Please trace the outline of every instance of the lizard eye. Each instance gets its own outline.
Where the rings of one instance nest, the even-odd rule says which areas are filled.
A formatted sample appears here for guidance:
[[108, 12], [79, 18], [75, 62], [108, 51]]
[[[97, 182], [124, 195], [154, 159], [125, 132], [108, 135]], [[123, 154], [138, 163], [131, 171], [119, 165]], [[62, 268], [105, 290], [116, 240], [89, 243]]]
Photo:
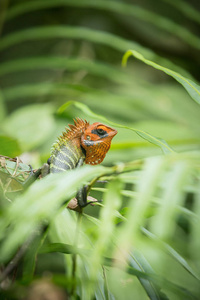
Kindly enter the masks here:
[[98, 130], [97, 128], [97, 132], [99, 135], [103, 135], [107, 132], [102, 129], [100, 127]]

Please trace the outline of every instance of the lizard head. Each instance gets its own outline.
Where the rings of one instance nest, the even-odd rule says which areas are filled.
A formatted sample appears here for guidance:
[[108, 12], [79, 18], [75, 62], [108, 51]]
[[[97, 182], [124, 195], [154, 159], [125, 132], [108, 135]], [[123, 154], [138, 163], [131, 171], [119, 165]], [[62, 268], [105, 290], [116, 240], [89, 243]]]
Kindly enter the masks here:
[[85, 162], [87, 164], [94, 164], [92, 165], [100, 164], [103, 160], [110, 147], [112, 138], [117, 134], [117, 130], [116, 130], [101, 123], [97, 122], [90, 125], [88, 126], [84, 132], [84, 133], [81, 138], [81, 146], [85, 149], [86, 153], [86, 157]]

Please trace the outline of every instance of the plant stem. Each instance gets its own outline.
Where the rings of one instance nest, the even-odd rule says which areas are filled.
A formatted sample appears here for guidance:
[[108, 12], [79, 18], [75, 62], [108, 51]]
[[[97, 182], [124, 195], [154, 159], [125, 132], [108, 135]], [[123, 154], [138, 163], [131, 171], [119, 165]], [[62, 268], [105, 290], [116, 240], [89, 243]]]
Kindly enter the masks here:
[[[74, 253], [72, 256], [72, 283], [71, 296], [73, 296], [76, 288], [76, 275], [77, 259], [77, 253]], [[80, 226], [82, 218], [82, 212], [78, 213], [78, 214], [76, 227], [74, 243], [74, 247], [77, 247], [80, 229]]]

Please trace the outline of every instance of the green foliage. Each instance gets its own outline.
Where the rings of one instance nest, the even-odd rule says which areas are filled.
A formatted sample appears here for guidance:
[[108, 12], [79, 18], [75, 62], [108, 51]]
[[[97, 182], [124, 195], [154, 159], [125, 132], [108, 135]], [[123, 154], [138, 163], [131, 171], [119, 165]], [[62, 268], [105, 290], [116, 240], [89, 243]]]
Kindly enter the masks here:
[[128, 50], [124, 55], [122, 62], [125, 66], [129, 56], [133, 55], [133, 56], [147, 64], [157, 69], [162, 71], [171, 76], [175, 79], [181, 84], [183, 85], [183, 86], [188, 92], [193, 99], [199, 104], [200, 104], [200, 86], [195, 83], [192, 81], [171, 70], [170, 70], [152, 62], [153, 61], [146, 60], [141, 54], [136, 51], [132, 50]]
[[[200, 292], [200, 238], [200, 156], [199, 119], [200, 115], [199, 80], [199, 56], [200, 40], [197, 34], [199, 30], [199, 11], [190, 2], [165, 0], [131, 1], [80, 0], [4, 1], [0, 3], [0, 197], [0, 299], [27, 299], [31, 293], [36, 299], [42, 287], [47, 285], [49, 290], [53, 289], [58, 299], [61, 292], [68, 299], [161, 299], [198, 299]], [[30, 165], [36, 170], [49, 158], [51, 146], [65, 128], [76, 116], [92, 122], [100, 121], [109, 124], [118, 130], [102, 166], [89, 166], [35, 180]], [[90, 195], [103, 201], [86, 207], [81, 214], [66, 208], [66, 204], [76, 195], [77, 189], [86, 184], [90, 186]], [[27, 179], [34, 182], [27, 188]], [[127, 61], [130, 55], [136, 59]], [[20, 155], [20, 160], [11, 158]]]

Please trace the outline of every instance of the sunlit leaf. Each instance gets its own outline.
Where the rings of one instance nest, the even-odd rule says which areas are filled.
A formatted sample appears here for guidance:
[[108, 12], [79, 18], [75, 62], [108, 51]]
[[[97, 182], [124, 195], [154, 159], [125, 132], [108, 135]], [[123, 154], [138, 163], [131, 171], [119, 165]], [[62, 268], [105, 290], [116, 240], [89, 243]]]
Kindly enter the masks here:
[[[38, 146], [50, 137], [54, 128], [54, 120], [52, 114], [53, 109], [51, 105], [37, 104], [36, 105], [26, 106], [20, 108], [11, 114], [6, 120], [3, 125], [4, 130], [12, 137], [17, 139], [19, 143], [22, 150], [25, 151], [29, 150], [34, 147]], [[5, 154], [8, 155], [8, 153]]]
[[154, 62], [144, 58], [144, 56], [140, 53], [134, 50], [128, 50], [124, 55], [123, 57], [122, 64], [125, 66], [129, 57], [132, 56], [155, 68], [156, 69], [160, 70], [171, 76], [181, 84], [187, 91], [194, 100], [199, 104], [200, 104], [200, 86], [191, 80], [187, 78], [176, 72], [157, 64]]
[[1, 135], [0, 138], [0, 155], [6, 155], [4, 156], [14, 157], [20, 154], [21, 152], [21, 151], [18, 140], [16, 138], [3, 135]]

